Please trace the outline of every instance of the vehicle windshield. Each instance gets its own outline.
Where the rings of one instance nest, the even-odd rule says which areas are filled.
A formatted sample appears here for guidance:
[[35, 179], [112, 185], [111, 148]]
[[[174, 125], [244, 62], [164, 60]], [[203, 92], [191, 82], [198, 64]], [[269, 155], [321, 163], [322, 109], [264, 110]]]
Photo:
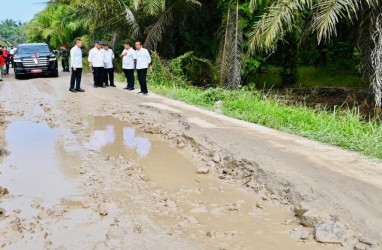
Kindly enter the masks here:
[[46, 45], [33, 45], [29, 46], [19, 46], [17, 50], [17, 53], [20, 54], [34, 54], [35, 52], [40, 53], [50, 53], [50, 50], [48, 46]]

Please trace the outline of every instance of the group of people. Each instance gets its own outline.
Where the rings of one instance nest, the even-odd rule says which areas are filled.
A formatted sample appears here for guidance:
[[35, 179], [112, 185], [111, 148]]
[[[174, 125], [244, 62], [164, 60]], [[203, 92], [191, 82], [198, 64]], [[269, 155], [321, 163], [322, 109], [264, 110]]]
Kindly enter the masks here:
[[[122, 67], [127, 80], [127, 86], [123, 89], [131, 91], [134, 90], [135, 76], [135, 71], [137, 71], [138, 80], [141, 88], [139, 94], [147, 95], [148, 93], [146, 78], [148, 69], [151, 63], [151, 57], [147, 49], [143, 48], [142, 43], [139, 41], [135, 42], [135, 50], [133, 47], [132, 43], [128, 41], [124, 43], [124, 49], [120, 56], [122, 57]], [[89, 66], [93, 73], [94, 87], [96, 88], [117, 87], [114, 83], [114, 66], [113, 61], [115, 57], [113, 50], [109, 48], [108, 43], [97, 41], [96, 40], [94, 48], [89, 51], [88, 60]], [[84, 92], [85, 90], [81, 88], [81, 80], [83, 64], [82, 59], [82, 52], [81, 48], [83, 44], [82, 39], [77, 39], [74, 47], [70, 51], [70, 65], [72, 72], [69, 91], [74, 92]], [[62, 47], [60, 51], [64, 51]]]
[[9, 52], [7, 48], [7, 47], [0, 46], [0, 81], [4, 81], [3, 80], [4, 75], [8, 75], [9, 73], [9, 69], [13, 64], [13, 56], [15, 52], [15, 50], [13, 46], [11, 46]]

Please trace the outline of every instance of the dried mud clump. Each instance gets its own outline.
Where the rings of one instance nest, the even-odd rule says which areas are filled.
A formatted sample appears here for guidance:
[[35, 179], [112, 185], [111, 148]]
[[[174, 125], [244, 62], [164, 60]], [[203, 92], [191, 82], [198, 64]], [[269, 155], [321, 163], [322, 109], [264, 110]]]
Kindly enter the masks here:
[[0, 148], [0, 157], [9, 155], [9, 152], [5, 149], [1, 147]]
[[4, 188], [0, 186], [0, 198], [8, 194], [9, 194], [9, 193], [8, 189]]

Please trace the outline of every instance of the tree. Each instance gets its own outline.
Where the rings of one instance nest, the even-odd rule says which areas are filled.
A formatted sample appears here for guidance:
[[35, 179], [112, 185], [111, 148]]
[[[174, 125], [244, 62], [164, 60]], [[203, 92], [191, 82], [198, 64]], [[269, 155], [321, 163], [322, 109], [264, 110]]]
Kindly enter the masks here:
[[0, 22], [0, 45], [10, 46], [11, 45], [17, 45], [26, 41], [26, 37], [23, 31], [24, 24], [21, 23], [14, 20], [8, 19], [6, 19]]
[[[277, 46], [277, 41], [283, 40], [298, 24], [299, 18], [303, 18], [309, 25], [303, 30], [306, 32], [315, 33], [317, 38], [318, 43], [324, 42], [329, 40], [336, 35], [337, 30], [336, 28], [340, 20], [346, 19], [352, 21], [360, 19], [360, 45], [362, 65], [365, 78], [372, 84], [375, 95], [375, 102], [377, 107], [381, 107], [381, 94], [382, 90], [378, 78], [375, 70], [372, 66], [373, 57], [371, 51], [378, 47], [377, 41], [375, 33], [381, 35], [377, 28], [381, 20], [376, 17], [382, 12], [382, 2], [379, 0], [276, 0], [269, 2], [269, 6], [258, 22], [253, 26], [253, 30], [249, 37], [249, 48], [252, 53], [259, 50], [270, 52], [274, 51]], [[253, 8], [258, 4], [264, 1], [258, 0], [250, 0]]]
[[227, 7], [227, 14], [224, 21], [224, 24], [220, 33], [220, 48], [218, 52], [217, 59], [217, 64], [219, 71], [219, 79], [220, 85], [229, 88], [236, 88], [240, 85], [241, 81], [241, 67], [242, 45], [243, 33], [240, 24], [239, 1], [237, 0], [235, 1], [230, 1]]

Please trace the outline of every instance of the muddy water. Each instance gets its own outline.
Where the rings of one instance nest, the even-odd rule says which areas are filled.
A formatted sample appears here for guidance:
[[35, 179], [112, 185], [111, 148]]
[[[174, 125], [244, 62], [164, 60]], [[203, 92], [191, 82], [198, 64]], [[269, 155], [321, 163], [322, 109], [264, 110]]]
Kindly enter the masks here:
[[141, 131], [132, 128], [129, 123], [120, 121], [111, 117], [91, 117], [84, 120], [84, 125], [90, 135], [89, 146], [92, 150], [113, 156], [118, 156], [122, 155], [126, 158], [136, 160], [144, 169], [151, 182], [158, 184], [153, 192], [160, 190], [166, 193], [169, 197], [173, 197], [171, 205], [177, 208], [173, 211], [176, 215], [170, 215], [159, 211], [151, 213], [151, 218], [159, 224], [168, 225], [174, 222], [174, 216], [178, 218], [178, 223], [174, 227], [181, 227], [186, 236], [203, 244], [209, 249], [339, 249], [334, 246], [328, 246], [312, 242], [305, 243], [296, 241], [290, 236], [289, 231], [298, 225], [283, 225], [284, 221], [293, 219], [292, 213], [275, 207], [270, 204], [263, 209], [256, 208], [256, 197], [237, 186], [223, 183], [214, 176], [210, 175], [197, 175], [195, 171], [199, 163], [195, 162], [183, 152], [172, 147], [155, 135], [148, 136]]
[[21, 210], [20, 215], [25, 218], [31, 218], [37, 214], [38, 210], [32, 208], [41, 206], [50, 207], [58, 203], [61, 198], [70, 196], [76, 193], [76, 189], [65, 171], [62, 167], [66, 154], [59, 145], [58, 141], [61, 137], [61, 132], [57, 129], [53, 129], [43, 123], [35, 123], [27, 121], [17, 121], [11, 123], [6, 130], [6, 138], [7, 148], [11, 153], [4, 160], [0, 167], [0, 186], [6, 187], [9, 191], [11, 197], [1, 203], [1, 207], [7, 210]]

